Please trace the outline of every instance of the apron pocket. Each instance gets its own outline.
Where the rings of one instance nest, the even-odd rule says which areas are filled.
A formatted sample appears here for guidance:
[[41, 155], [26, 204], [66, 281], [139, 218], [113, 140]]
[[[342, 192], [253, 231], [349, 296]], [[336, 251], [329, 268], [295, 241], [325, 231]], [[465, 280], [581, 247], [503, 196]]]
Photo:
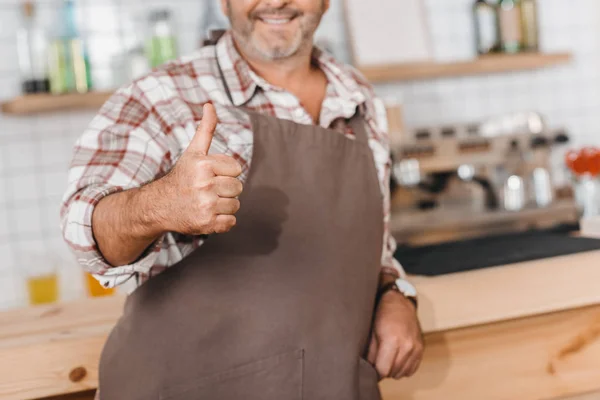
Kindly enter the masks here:
[[372, 364], [363, 358], [359, 358], [358, 368], [359, 394], [359, 400], [380, 400], [381, 397], [378, 384], [379, 378], [377, 371]]
[[229, 370], [205, 377], [199, 378], [193, 382], [175, 386], [162, 391], [158, 400], [235, 400], [239, 399], [248, 400], [302, 400], [303, 360], [303, 350], [297, 350], [240, 366]]

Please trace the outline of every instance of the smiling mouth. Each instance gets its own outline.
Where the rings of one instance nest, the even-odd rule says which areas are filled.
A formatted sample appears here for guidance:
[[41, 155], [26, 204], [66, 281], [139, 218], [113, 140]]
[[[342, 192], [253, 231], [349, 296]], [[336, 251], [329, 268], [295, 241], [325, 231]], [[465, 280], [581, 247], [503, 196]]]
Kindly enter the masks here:
[[259, 16], [257, 19], [266, 24], [271, 25], [279, 26], [284, 25], [289, 23], [297, 18], [297, 15], [292, 15], [288, 16]]

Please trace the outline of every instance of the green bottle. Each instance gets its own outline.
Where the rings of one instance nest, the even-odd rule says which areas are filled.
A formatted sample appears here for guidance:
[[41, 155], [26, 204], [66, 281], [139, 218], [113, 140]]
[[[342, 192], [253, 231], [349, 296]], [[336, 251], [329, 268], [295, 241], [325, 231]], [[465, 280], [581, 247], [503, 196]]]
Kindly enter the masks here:
[[49, 63], [50, 85], [51, 94], [60, 94], [67, 93], [71, 85], [70, 80], [73, 75], [69, 73], [70, 69], [68, 68], [69, 62], [67, 47], [63, 39], [57, 38], [52, 41], [49, 48]]
[[539, 51], [539, 30], [537, 6], [537, 0], [522, 0], [521, 8], [523, 27], [523, 44], [526, 51], [534, 52]]
[[519, 0], [500, 0], [498, 7], [498, 14], [500, 26], [501, 40], [501, 47], [503, 52], [508, 53], [517, 53], [521, 51], [523, 46], [523, 42], [521, 4]]
[[177, 45], [175, 36], [172, 29], [170, 21], [170, 12], [167, 10], [158, 10], [150, 13], [149, 18], [151, 29], [151, 36], [148, 43], [147, 54], [151, 67], [154, 68], [159, 66], [178, 57]]
[[54, 94], [60, 94], [69, 92], [86, 93], [92, 89], [92, 78], [89, 58], [84, 43], [79, 34], [76, 22], [75, 13], [76, 3], [72, 0], [64, 0], [62, 8], [58, 10], [58, 31], [55, 38], [52, 42], [50, 47], [49, 62], [51, 92]]

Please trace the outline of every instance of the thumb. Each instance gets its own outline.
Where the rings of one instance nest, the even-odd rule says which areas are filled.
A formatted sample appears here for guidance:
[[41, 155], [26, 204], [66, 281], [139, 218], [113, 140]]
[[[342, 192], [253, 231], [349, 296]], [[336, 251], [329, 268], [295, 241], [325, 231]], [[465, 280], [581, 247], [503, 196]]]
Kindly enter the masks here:
[[213, 105], [208, 103], [203, 106], [203, 113], [201, 121], [194, 136], [189, 145], [188, 149], [198, 152], [204, 155], [208, 154], [217, 124], [217, 117], [215, 109]]

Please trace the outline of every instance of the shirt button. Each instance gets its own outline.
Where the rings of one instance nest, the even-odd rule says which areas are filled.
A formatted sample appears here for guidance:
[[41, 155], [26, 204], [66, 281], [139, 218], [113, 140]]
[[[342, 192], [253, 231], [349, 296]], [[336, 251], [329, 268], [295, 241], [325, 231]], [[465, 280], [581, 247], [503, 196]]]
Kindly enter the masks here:
[[302, 119], [304, 116], [304, 111], [300, 109], [296, 109], [294, 112], [294, 114], [295, 118], [300, 119]]

